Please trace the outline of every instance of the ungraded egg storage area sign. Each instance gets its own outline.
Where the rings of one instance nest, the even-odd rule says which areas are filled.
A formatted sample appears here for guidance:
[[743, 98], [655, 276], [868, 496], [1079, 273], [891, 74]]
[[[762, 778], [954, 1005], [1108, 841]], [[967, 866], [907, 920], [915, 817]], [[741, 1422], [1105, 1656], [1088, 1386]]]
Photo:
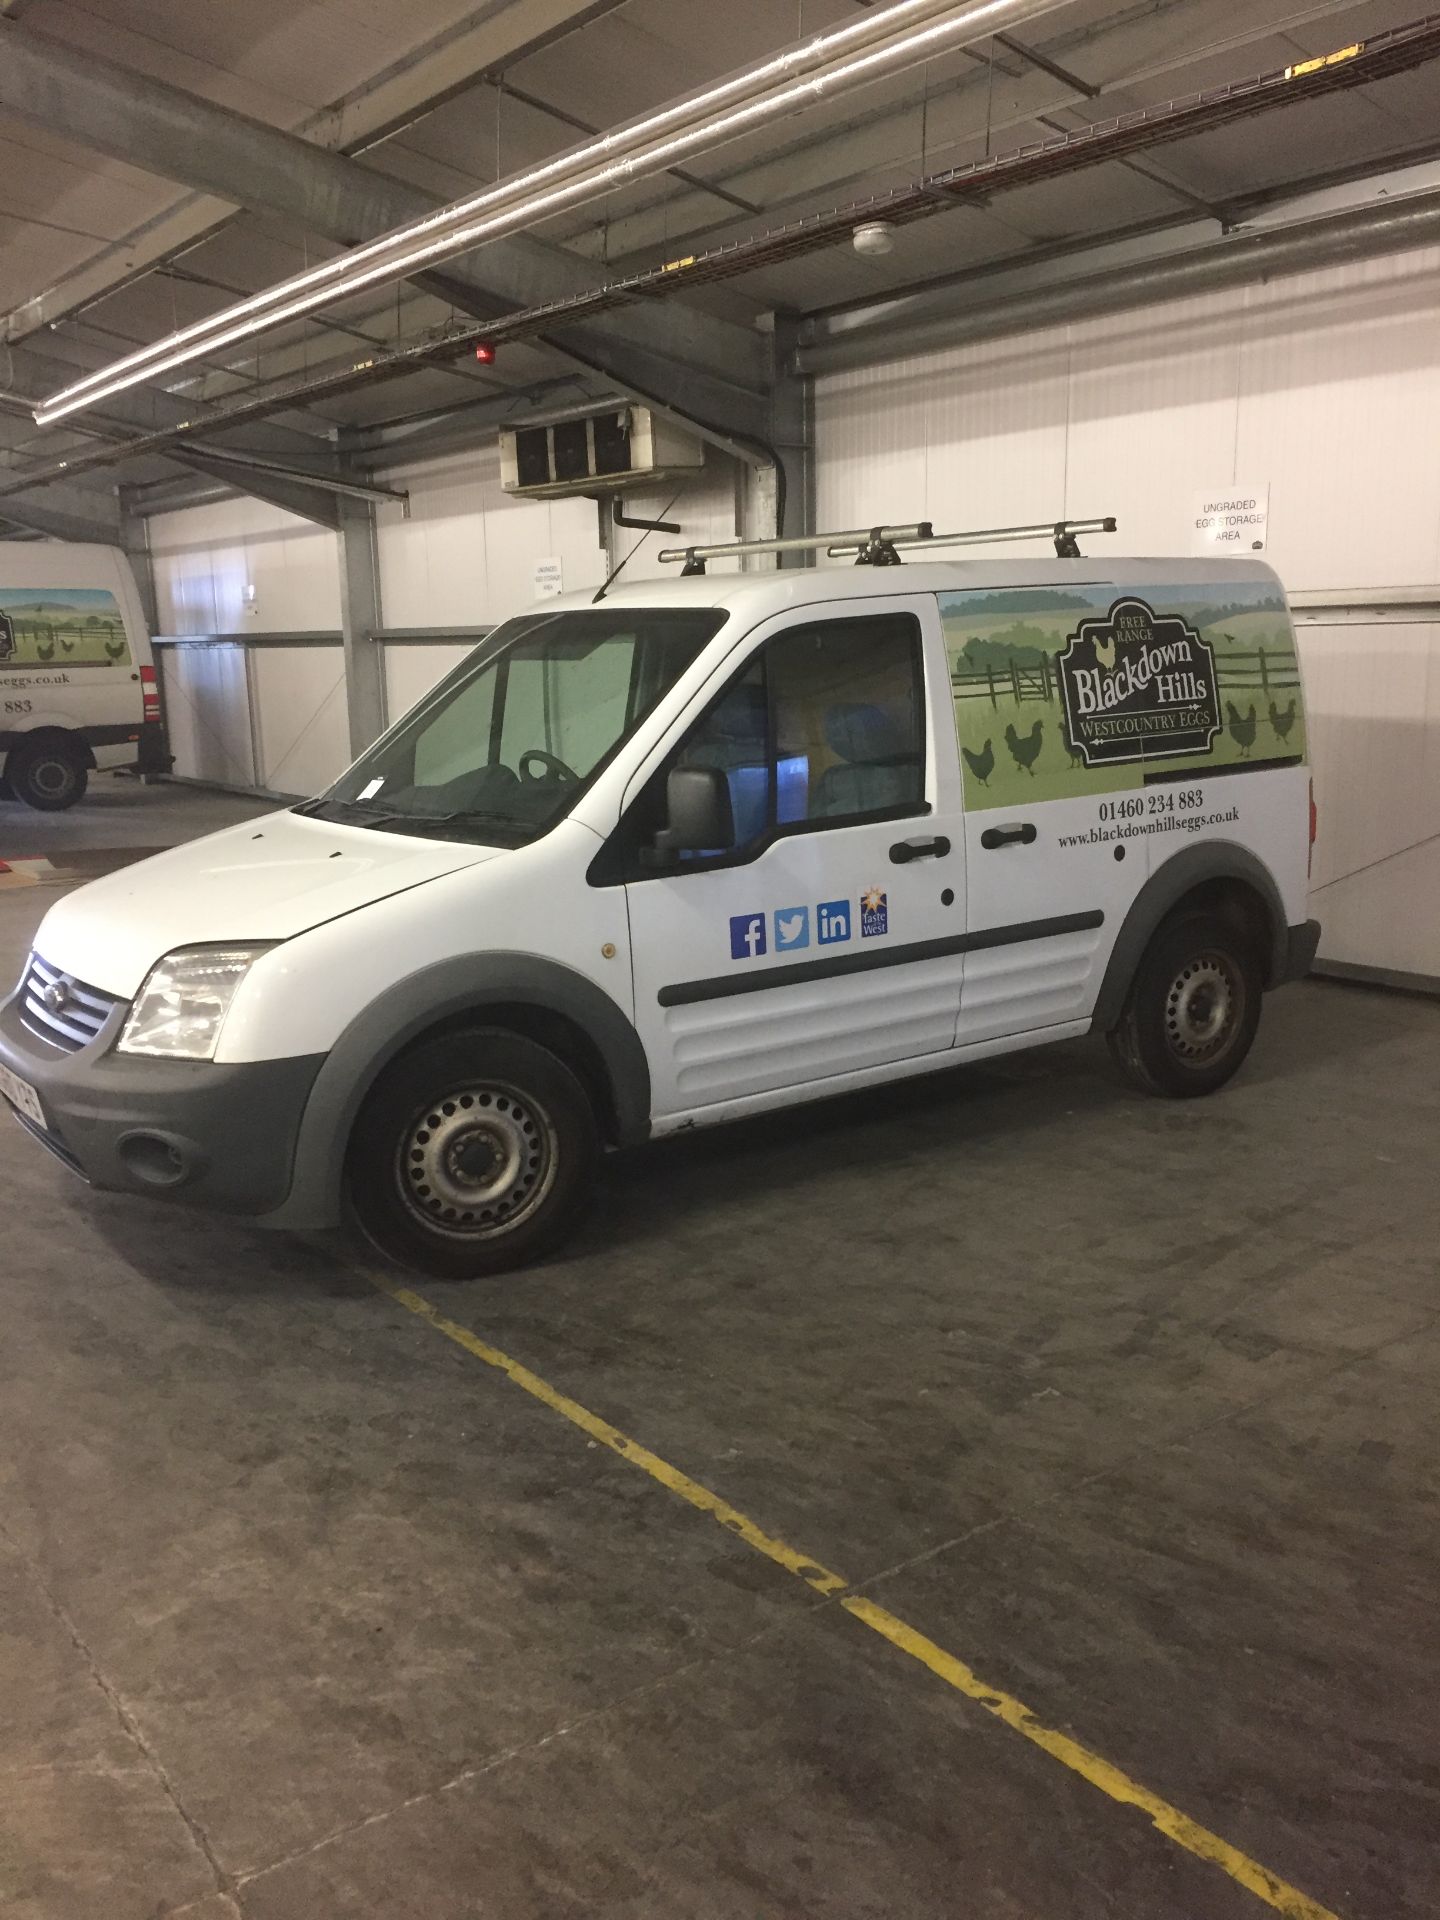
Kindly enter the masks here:
[[1246, 554], [1264, 552], [1267, 543], [1269, 486], [1234, 487], [1223, 490], [1196, 494], [1192, 519], [1192, 551], [1201, 554]]

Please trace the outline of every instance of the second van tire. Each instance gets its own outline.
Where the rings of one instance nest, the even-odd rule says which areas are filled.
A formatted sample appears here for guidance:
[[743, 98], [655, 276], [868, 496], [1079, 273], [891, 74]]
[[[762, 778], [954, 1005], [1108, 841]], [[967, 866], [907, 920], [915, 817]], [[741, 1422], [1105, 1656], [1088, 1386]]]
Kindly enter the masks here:
[[600, 1153], [600, 1134], [591, 1100], [580, 1080], [558, 1056], [526, 1037], [504, 1029], [475, 1027], [440, 1034], [415, 1046], [384, 1070], [365, 1102], [352, 1136], [347, 1168], [350, 1201], [361, 1225], [380, 1250], [398, 1262], [433, 1276], [458, 1279], [496, 1275], [529, 1263], [558, 1246], [585, 1210]]
[[1188, 913], [1166, 922], [1155, 934], [1140, 963], [1121, 1019], [1108, 1038], [1112, 1054], [1131, 1081], [1145, 1091], [1171, 1097], [1196, 1097], [1215, 1091], [1232, 1077], [1247, 1056], [1258, 1028], [1263, 985], [1260, 967], [1249, 943], [1238, 928], [1209, 914]]
[[85, 794], [88, 784], [88, 772], [82, 751], [62, 736], [42, 736], [34, 740], [23, 742], [13, 750], [5, 764], [5, 778], [15, 797], [36, 810], [61, 811], [75, 805]]

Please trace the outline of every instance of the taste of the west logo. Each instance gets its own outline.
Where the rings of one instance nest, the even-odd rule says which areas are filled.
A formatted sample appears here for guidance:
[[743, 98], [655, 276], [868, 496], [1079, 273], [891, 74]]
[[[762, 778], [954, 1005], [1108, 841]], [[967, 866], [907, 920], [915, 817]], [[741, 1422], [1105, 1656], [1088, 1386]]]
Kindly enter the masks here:
[[1158, 615], [1144, 601], [1129, 597], [1115, 601], [1107, 615], [1082, 621], [1057, 659], [1068, 736], [1087, 767], [1207, 753], [1222, 723], [1213, 648], [1178, 615]]

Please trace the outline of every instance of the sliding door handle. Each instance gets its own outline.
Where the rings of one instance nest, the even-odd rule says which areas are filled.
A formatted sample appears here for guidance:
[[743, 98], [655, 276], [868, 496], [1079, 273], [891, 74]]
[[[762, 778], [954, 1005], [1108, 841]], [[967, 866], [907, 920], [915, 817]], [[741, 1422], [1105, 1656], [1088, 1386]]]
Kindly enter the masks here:
[[1014, 844], [1029, 845], [1037, 840], [1037, 828], [1029, 822], [1013, 826], [988, 828], [981, 834], [981, 844], [984, 849], [991, 850]]
[[946, 836], [936, 836], [932, 838], [918, 838], [897, 842], [890, 847], [890, 860], [896, 864], [906, 864], [920, 859], [945, 857], [951, 851], [951, 842]]

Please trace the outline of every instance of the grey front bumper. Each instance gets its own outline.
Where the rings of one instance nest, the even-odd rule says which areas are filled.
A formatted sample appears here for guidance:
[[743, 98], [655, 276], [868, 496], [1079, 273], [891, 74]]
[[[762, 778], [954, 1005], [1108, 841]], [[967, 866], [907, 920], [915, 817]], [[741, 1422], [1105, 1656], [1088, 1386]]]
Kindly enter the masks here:
[[0, 1062], [37, 1089], [47, 1118], [44, 1130], [17, 1114], [20, 1124], [63, 1162], [99, 1189], [142, 1193], [241, 1215], [261, 1215], [277, 1207], [289, 1191], [300, 1119], [324, 1055], [233, 1065], [155, 1060], [117, 1055], [112, 1047], [127, 1008], [118, 1008], [95, 1042], [72, 1054], [52, 1046], [25, 1029], [14, 997], [0, 1008]]

